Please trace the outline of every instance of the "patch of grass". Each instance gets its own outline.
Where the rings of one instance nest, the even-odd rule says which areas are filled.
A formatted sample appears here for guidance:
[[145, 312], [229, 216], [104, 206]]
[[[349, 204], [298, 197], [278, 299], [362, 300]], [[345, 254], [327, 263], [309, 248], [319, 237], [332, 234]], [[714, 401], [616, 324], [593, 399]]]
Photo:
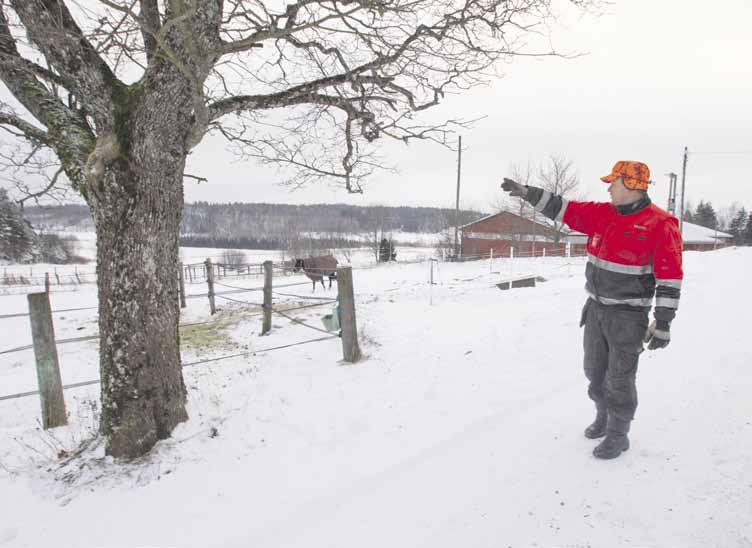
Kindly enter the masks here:
[[180, 340], [181, 348], [194, 350], [198, 350], [219, 347], [226, 347], [233, 346], [234, 342], [227, 332], [228, 330], [236, 327], [242, 319], [243, 314], [238, 311], [220, 311], [210, 323], [195, 325], [189, 325], [180, 328]]

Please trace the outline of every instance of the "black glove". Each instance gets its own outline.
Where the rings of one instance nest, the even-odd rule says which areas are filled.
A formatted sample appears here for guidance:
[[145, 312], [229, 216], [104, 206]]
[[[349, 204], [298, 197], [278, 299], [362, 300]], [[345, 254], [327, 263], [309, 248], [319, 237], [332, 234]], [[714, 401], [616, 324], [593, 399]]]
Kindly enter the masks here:
[[528, 187], [517, 182], [511, 179], [505, 177], [502, 182], [501, 187], [504, 191], [508, 192], [512, 197], [526, 198], [528, 191]]
[[670, 342], [670, 337], [669, 324], [666, 322], [661, 322], [660, 327], [655, 320], [653, 321], [648, 328], [643, 341], [648, 344], [648, 349], [651, 350], [665, 348]]

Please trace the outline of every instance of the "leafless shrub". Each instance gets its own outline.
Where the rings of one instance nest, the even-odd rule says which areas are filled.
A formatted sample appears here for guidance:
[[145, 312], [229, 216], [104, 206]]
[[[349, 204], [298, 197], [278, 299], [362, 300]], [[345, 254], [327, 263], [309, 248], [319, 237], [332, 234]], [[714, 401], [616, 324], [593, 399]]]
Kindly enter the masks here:
[[247, 258], [245, 253], [239, 250], [224, 250], [221, 255], [221, 263], [228, 268], [233, 270], [237, 270], [241, 265], [247, 264]]

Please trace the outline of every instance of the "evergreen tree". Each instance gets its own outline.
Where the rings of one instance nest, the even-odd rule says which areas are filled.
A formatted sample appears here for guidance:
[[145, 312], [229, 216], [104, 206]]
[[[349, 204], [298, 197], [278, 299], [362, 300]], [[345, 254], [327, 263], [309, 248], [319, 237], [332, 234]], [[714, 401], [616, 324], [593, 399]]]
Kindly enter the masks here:
[[392, 261], [396, 260], [396, 253], [394, 250], [394, 245], [391, 239], [383, 238], [380, 243], [379, 250], [379, 262], [385, 262]]
[[752, 214], [748, 215], [748, 219], [745, 230], [744, 230], [742, 238], [743, 245], [752, 245]]
[[748, 223], [748, 215], [745, 209], [741, 208], [730, 222], [728, 231], [733, 237], [733, 243], [736, 245], [744, 245], [744, 233]]
[[694, 218], [693, 223], [714, 230], [718, 228], [718, 221], [716, 213], [711, 203], [709, 202], [705, 202], [701, 200], [698, 205], [693, 216]]
[[0, 189], [0, 259], [16, 262], [31, 262], [39, 256], [38, 239], [30, 225], [23, 217], [21, 209], [9, 199], [7, 193], [4, 189]]

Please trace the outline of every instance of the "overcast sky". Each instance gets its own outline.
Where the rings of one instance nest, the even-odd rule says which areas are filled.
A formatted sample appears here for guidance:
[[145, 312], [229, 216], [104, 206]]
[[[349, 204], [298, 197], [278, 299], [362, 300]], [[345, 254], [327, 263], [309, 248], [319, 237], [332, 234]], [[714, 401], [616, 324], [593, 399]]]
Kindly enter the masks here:
[[[553, 153], [574, 160], [581, 178], [583, 198], [607, 200], [606, 185], [597, 180], [618, 160], [638, 160], [648, 163], [656, 185], [650, 190], [655, 202], [665, 208], [668, 192], [668, 172], [681, 173], [683, 147], [688, 146], [687, 195], [691, 200], [708, 199], [721, 208], [736, 200], [752, 209], [752, 86], [752, 31], [752, 1], [728, 0], [712, 3], [696, 0], [617, 0], [600, 16], [569, 14], [552, 33], [556, 50], [589, 52], [577, 59], [520, 59], [504, 67], [505, 76], [488, 87], [449, 98], [441, 108], [447, 116], [487, 117], [463, 133], [461, 206], [488, 210], [499, 191], [500, 180], [514, 163], [538, 162]], [[352, 196], [341, 190], [319, 185], [294, 191], [279, 185], [280, 175], [249, 162], [237, 162], [222, 140], [207, 138], [189, 158], [189, 172], [210, 178], [209, 183], [186, 182], [186, 200], [279, 202], [296, 203], [333, 202], [400, 205], [453, 206], [456, 180], [456, 154], [436, 145], [388, 143], [382, 149], [399, 173], [379, 173], [369, 181], [365, 194]]]

